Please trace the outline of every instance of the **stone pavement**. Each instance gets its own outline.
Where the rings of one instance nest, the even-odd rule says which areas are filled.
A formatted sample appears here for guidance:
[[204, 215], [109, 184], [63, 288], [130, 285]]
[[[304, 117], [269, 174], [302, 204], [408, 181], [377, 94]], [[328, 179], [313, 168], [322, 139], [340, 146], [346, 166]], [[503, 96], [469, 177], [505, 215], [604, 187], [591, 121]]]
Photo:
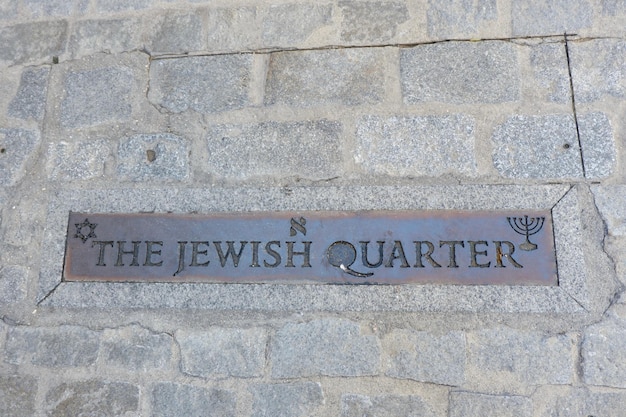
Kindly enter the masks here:
[[[626, 415], [626, 170], [626, 2], [622, 0], [388, 0], [332, 0], [325, 2], [274, 0], [5, 0], [0, 5], [0, 415], [5, 416], [433, 416], [597, 417]], [[63, 283], [60, 276], [68, 211], [119, 212], [406, 209], [553, 209], [560, 287], [365, 286]]]

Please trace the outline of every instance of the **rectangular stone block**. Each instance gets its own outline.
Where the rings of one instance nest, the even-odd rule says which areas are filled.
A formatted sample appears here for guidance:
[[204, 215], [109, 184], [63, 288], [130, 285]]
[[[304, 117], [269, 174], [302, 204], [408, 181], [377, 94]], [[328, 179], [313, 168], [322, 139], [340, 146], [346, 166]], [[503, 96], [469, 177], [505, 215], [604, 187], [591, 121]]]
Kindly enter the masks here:
[[29, 376], [22, 376], [0, 375], [0, 415], [7, 417], [11, 417], [32, 416], [36, 415], [35, 408], [35, 399], [37, 394], [38, 384], [36, 378]]
[[97, 11], [102, 12], [119, 12], [129, 10], [139, 10], [147, 8], [153, 5], [157, 0], [96, 0], [95, 5]]
[[146, 34], [147, 41], [145, 45], [146, 49], [152, 54], [183, 54], [191, 52], [203, 50], [205, 37], [203, 33], [203, 25], [202, 16], [196, 12], [184, 14], [176, 14], [172, 13], [164, 15], [159, 15], [150, 20]]
[[310, 179], [320, 179], [333, 177], [342, 174], [342, 159], [341, 142], [342, 128], [341, 123], [327, 120], [291, 122], [267, 122], [255, 124], [231, 125], [215, 125], [209, 127], [206, 140], [208, 149], [207, 170], [210, 174], [220, 178], [240, 180], [269, 177], [296, 177]]
[[608, 177], [614, 170], [616, 162], [616, 152], [615, 141], [612, 126], [606, 114], [602, 113], [590, 113], [582, 114], [578, 113], [578, 124], [580, 140], [582, 148], [582, 154], [585, 171], [585, 177], [589, 179], [599, 179]]
[[98, 178], [102, 178], [105, 173], [105, 164], [112, 154], [111, 145], [107, 140], [99, 139], [100, 140], [74, 142], [72, 143], [62, 141], [57, 143], [51, 142], [48, 145], [48, 156], [46, 167], [49, 179], [62, 181], [85, 180]]
[[39, 131], [20, 129], [4, 129], [0, 128], [0, 186], [12, 186], [18, 183], [26, 173], [31, 159], [38, 149], [40, 141], [40, 135]]
[[167, 371], [171, 367], [173, 351], [173, 337], [164, 333], [156, 333], [144, 328], [135, 325], [117, 329], [105, 329], [102, 334], [100, 356], [105, 367], [110, 367], [135, 372]]
[[602, 15], [607, 16], [621, 16], [626, 15], [626, 0], [602, 0]]
[[340, 0], [339, 5], [343, 18], [341, 24], [341, 31], [340, 35], [342, 41], [352, 43], [383, 43], [391, 41], [396, 35], [398, 30], [398, 26], [408, 21], [410, 17], [406, 2], [381, 1]]
[[593, 7], [591, 2], [587, 0], [554, 0], [547, 2], [540, 0], [518, 0], [511, 2], [512, 31], [514, 36], [562, 35], [564, 33], [576, 33], [580, 30], [591, 26], [593, 22]]
[[268, 336], [265, 330], [261, 328], [238, 329], [220, 328], [214, 327], [201, 332], [180, 330], [176, 332], [175, 337], [180, 346], [182, 363], [181, 368], [182, 372], [189, 375], [210, 378], [236, 377], [241, 378], [259, 377], [263, 375], [265, 364], [265, 353]]
[[13, 304], [21, 301], [26, 298], [28, 287], [28, 269], [19, 265], [4, 265], [0, 267], [0, 302], [8, 304]]
[[169, 180], [180, 181], [189, 177], [189, 146], [187, 140], [176, 135], [165, 133], [158, 133], [154, 134], [141, 134], [121, 139], [118, 148], [117, 174], [120, 179], [137, 182], [142, 181], [162, 181]]
[[584, 334], [581, 348], [583, 375], [584, 382], [591, 385], [605, 386], [620, 388], [626, 388], [626, 352], [623, 347], [626, 342], [626, 319], [614, 317], [588, 327]]
[[626, 96], [626, 62], [623, 58], [626, 54], [626, 41], [621, 39], [596, 39], [587, 41], [569, 42], [572, 79], [576, 103], [589, 103], [611, 98], [624, 100]]
[[360, 119], [357, 123], [356, 137], [357, 141], [353, 154], [354, 162], [365, 171], [372, 174], [396, 176], [435, 176], [447, 174], [473, 176], [478, 175], [475, 154], [474, 120], [470, 116], [462, 115], [450, 116], [397, 116], [386, 118], [375, 116], [367, 116]]
[[476, 36], [482, 28], [494, 23], [498, 16], [496, 0], [479, 0], [475, 1], [461, 0], [445, 1], [429, 0], [427, 13], [428, 33], [431, 37], [441, 39], [464, 38]]
[[25, 69], [22, 74], [19, 87], [15, 96], [9, 104], [8, 111], [8, 116], [24, 119], [30, 119], [41, 120], [44, 114], [48, 83], [49, 67], [34, 69]]
[[261, 24], [258, 21], [258, 13], [256, 7], [234, 7], [230, 8], [212, 8], [208, 10], [208, 24], [206, 25], [207, 39], [207, 49], [210, 51], [237, 51], [254, 49], [260, 45], [260, 28]]
[[458, 104], [514, 102], [520, 98], [520, 74], [518, 58], [518, 46], [512, 43], [503, 41], [483, 41], [479, 42], [450, 42], [422, 45], [410, 48], [401, 48], [400, 53], [400, 68], [403, 99], [406, 104], [415, 104], [427, 102], [437, 102]]
[[23, 4], [29, 17], [39, 18], [40, 17], [53, 16], [57, 17], [70, 16], [72, 13], [76, 2], [71, 0], [24, 0]]
[[152, 391], [152, 417], [159, 417], [192, 416], [211, 416], [236, 417], [236, 397], [234, 393], [230, 391], [219, 389], [209, 389], [188, 385], [167, 382], [163, 382], [155, 385]]
[[0, 28], [0, 63], [6, 65], [13, 65], [29, 63], [40, 63], [43, 61], [51, 61], [53, 56], [58, 56], [65, 51], [65, 43], [67, 36], [68, 25], [66, 21], [60, 19], [59, 21], [39, 22], [26, 23]]
[[337, 104], [349, 106], [380, 103], [385, 99], [384, 66], [380, 64], [388, 58], [383, 48], [369, 49], [352, 48], [348, 49], [315, 50], [303, 51], [277, 52], [270, 55], [269, 67], [264, 99], [265, 105], [287, 105], [297, 107], [307, 107]]
[[297, 417], [305, 415], [314, 415], [317, 408], [324, 404], [324, 398], [321, 387], [318, 383], [310, 382], [297, 382], [286, 384], [259, 384], [251, 386], [250, 390], [254, 396], [253, 411], [252, 417], [273, 417], [277, 416], [292, 417]]
[[248, 89], [250, 84], [251, 70], [253, 58], [251, 54], [241, 54], [239, 55], [223, 55], [153, 60], [150, 66], [150, 89], [147, 97], [152, 103], [161, 107], [166, 111], [177, 113], [191, 110], [201, 113], [214, 113], [242, 108], [251, 104], [248, 95]]
[[375, 336], [361, 335], [358, 323], [342, 319], [328, 319], [314, 320], [304, 323], [290, 323], [280, 328], [271, 342], [270, 355], [273, 378], [293, 378], [317, 376], [361, 376], [378, 374], [380, 361], [380, 343]]
[[622, 203], [626, 200], [626, 185], [597, 185], [592, 187], [592, 191], [594, 195], [594, 201], [606, 225], [609, 236], [619, 237], [621, 238], [626, 237], [626, 204]]
[[139, 387], [133, 384], [122, 382], [114, 382], [99, 380], [90, 380], [88, 381], [64, 382], [50, 389], [46, 394], [43, 409], [46, 416], [55, 417], [80, 416], [116, 417], [128, 415], [139, 415]]
[[89, 55], [101, 52], [109, 53], [113, 54], [138, 49], [142, 46], [139, 28], [141, 24], [140, 19], [114, 19], [110, 20], [84, 20], [74, 23], [73, 29], [68, 48], [72, 55], [76, 57]]
[[566, 49], [564, 42], [556, 43], [542, 43], [531, 47], [530, 52], [530, 61], [537, 92], [540, 99], [550, 102], [561, 103], [571, 103], [572, 97]]
[[530, 398], [520, 396], [504, 395], [488, 395], [476, 393], [462, 392], [452, 392], [450, 395], [450, 417], [474, 417], [487, 416], [510, 417], [533, 417], [533, 404]]
[[626, 395], [623, 391], [619, 392], [593, 391], [586, 387], [570, 388], [553, 392], [537, 391], [532, 397], [537, 399], [535, 402], [538, 406], [534, 416], [541, 417], [566, 417], [595, 416], [599, 417], [604, 416], [621, 416], [624, 412], [624, 404], [626, 404]]
[[444, 417], [444, 415], [433, 408], [428, 399], [416, 396], [381, 395], [372, 397], [363, 395], [351, 394], [344, 394], [341, 398], [341, 417], [360, 417], [364, 416], [371, 417], [404, 416], [437, 417]]
[[294, 4], [273, 5], [269, 7], [263, 19], [263, 30], [262, 34], [263, 44], [266, 47], [279, 47], [296, 46], [304, 42], [318, 30], [331, 24], [332, 12], [332, 4]]

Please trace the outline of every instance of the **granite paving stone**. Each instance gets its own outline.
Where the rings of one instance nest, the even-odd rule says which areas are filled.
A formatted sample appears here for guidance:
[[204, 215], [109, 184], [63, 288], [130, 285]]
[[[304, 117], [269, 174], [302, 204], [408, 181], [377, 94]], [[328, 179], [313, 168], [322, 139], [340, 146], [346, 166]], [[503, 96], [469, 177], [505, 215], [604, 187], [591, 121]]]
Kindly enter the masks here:
[[615, 98], [622, 99], [626, 98], [626, 60], [622, 59], [626, 52], [626, 41], [621, 39], [596, 39], [569, 43], [573, 87], [577, 104], [595, 102], [608, 98]]
[[83, 327], [62, 325], [54, 328], [21, 327], [13, 327], [8, 331], [5, 349], [5, 362], [18, 365], [28, 363], [39, 366], [52, 367], [81, 367], [93, 365], [96, 360], [100, 343], [100, 337], [99, 333]]
[[27, 119], [31, 118], [39, 121], [43, 119], [45, 108], [48, 79], [50, 68], [46, 66], [42, 68], [28, 68], [23, 71], [18, 90], [15, 96], [9, 104], [7, 115], [22, 119]]
[[434, 417], [443, 416], [435, 411], [428, 403], [428, 401], [418, 396], [401, 396], [393, 395], [369, 396], [353, 394], [344, 394], [341, 398], [341, 417], [365, 417], [411, 416], [430, 417]]
[[210, 378], [227, 377], [235, 377], [246, 378], [262, 376], [265, 365], [265, 353], [268, 336], [266, 331], [261, 328], [222, 328], [214, 327], [203, 331], [188, 331], [180, 330], [176, 332], [175, 338], [180, 347], [182, 364], [181, 368], [183, 373], [190, 375]]
[[3, 265], [0, 269], [0, 302], [10, 304], [24, 300], [27, 294], [28, 276], [28, 269], [19, 265]]
[[591, 26], [593, 22], [593, 6], [591, 2], [587, 0], [552, 0], [549, 3], [541, 0], [518, 0], [511, 2], [512, 31], [514, 36], [561, 35], [564, 33], [576, 33], [580, 30]]
[[0, 64], [13, 65], [29, 63], [39, 63], [45, 60], [50, 62], [53, 56], [58, 56], [65, 51], [65, 43], [68, 33], [68, 23], [64, 20], [56, 20], [58, 21], [38, 22], [31, 22], [0, 28]]
[[493, 23], [497, 18], [498, 13], [496, 0], [460, 0], [446, 1], [428, 0], [427, 20], [428, 24], [428, 34], [433, 37], [447, 39], [458, 37], [471, 36], [477, 34], [480, 28]]
[[538, 409], [535, 415], [538, 417], [578, 417], [583, 416], [587, 417], [592, 416], [600, 417], [605, 416], [621, 416], [624, 412], [624, 404], [626, 404], [626, 393], [622, 392], [594, 392], [584, 387], [577, 388], [569, 388], [565, 393], [553, 394], [552, 395], [541, 392], [534, 395], [533, 398], [537, 398], [546, 403], [545, 406]]
[[95, 3], [96, 10], [100, 12], [118, 12], [130, 10], [139, 10], [147, 8], [153, 5], [157, 0], [96, 0]]
[[302, 417], [313, 415], [315, 409], [324, 404], [324, 398], [321, 387], [318, 383], [310, 382], [300, 382], [302, 383], [284, 384], [261, 384], [253, 385], [250, 389], [254, 397], [253, 412], [252, 417]]
[[612, 317], [587, 328], [584, 334], [581, 350], [583, 374], [585, 383], [592, 385], [626, 388], [626, 352], [624, 348], [626, 341], [626, 319], [622, 318]]
[[117, 174], [122, 179], [132, 181], [167, 180], [183, 180], [189, 176], [189, 153], [187, 140], [178, 136], [166, 133], [157, 133], [155, 134], [143, 134], [121, 139], [118, 149], [118, 157]]
[[418, 381], [454, 386], [461, 386], [465, 381], [466, 347], [466, 340], [463, 332], [455, 331], [439, 335], [423, 331], [395, 330], [383, 340], [383, 346], [386, 353], [385, 360], [385, 374], [395, 378], [412, 379]]
[[594, 195], [595, 203], [607, 227], [607, 234], [612, 237], [616, 237], [621, 238], [626, 237], [626, 205], [622, 203], [626, 200], [626, 185], [616, 185], [604, 186], [599, 185], [591, 187]]
[[487, 385], [497, 384], [499, 380], [505, 378], [507, 382], [500, 388], [547, 384], [569, 384], [573, 383], [575, 341], [572, 335], [566, 334], [553, 335], [534, 331], [518, 331], [502, 327], [476, 331], [468, 335], [468, 369], [472, 366], [474, 375], [466, 374], [467, 380], [473, 384], [477, 383], [475, 375], [480, 375], [480, 379]]
[[99, 139], [89, 141], [48, 143], [48, 158], [46, 166], [49, 179], [62, 181], [85, 180], [103, 177], [105, 172], [105, 164], [111, 153], [111, 144], [107, 141], [103, 139]]
[[48, 0], [44, 1], [40, 0], [24, 0], [23, 3], [26, 10], [29, 16], [34, 18], [50, 16], [59, 17], [70, 16], [74, 9], [75, 2], [70, 0]]
[[14, 128], [10, 129], [6, 129], [0, 128], [0, 186], [12, 186], [17, 184], [25, 174], [29, 161], [36, 152], [40, 142], [40, 133], [37, 131]]
[[140, 36], [138, 29], [141, 24], [140, 19], [128, 18], [129, 19], [91, 20], [83, 20], [75, 23], [71, 34], [68, 48], [74, 56], [83, 56], [101, 52], [109, 53], [113, 54], [138, 49], [142, 46]]
[[606, 16], [621, 16], [626, 15], [626, 0], [602, 0], [601, 5], [602, 3], [602, 14]]
[[155, 385], [152, 391], [152, 416], [157, 417], [200, 416], [209, 416], [232, 417], [236, 416], [236, 395], [231, 391], [211, 388], [209, 389], [189, 385], [166, 382], [162, 382]]
[[134, 77], [131, 70], [126, 67], [106, 67], [91, 70], [67, 72], [64, 80], [65, 96], [61, 103], [61, 111], [60, 118], [61, 126], [67, 128], [73, 128], [96, 125], [108, 122], [119, 122], [129, 120], [132, 112], [131, 95], [133, 91]]
[[260, 40], [260, 28], [261, 24], [257, 21], [258, 12], [256, 7], [233, 7], [231, 8], [212, 8], [208, 10], [208, 22], [206, 26], [207, 36], [207, 49], [210, 51], [235, 51], [252, 49], [259, 46]]
[[526, 397], [509, 395], [489, 395], [467, 392], [452, 392], [450, 395], [450, 417], [482, 417], [487, 416], [510, 417], [533, 417], [533, 407], [532, 400]]
[[357, 141], [353, 156], [355, 163], [368, 173], [395, 176], [433, 176], [449, 174], [477, 175], [477, 165], [474, 148], [475, 143], [474, 128], [474, 120], [468, 115], [452, 115], [450, 116], [396, 116], [385, 118], [374, 116], [363, 117], [357, 122], [356, 137]]
[[506, 41], [484, 41], [482, 42], [451, 42], [428, 44], [400, 49], [400, 68], [403, 99], [406, 104], [414, 104], [428, 102], [438, 102], [458, 104], [489, 103], [501, 103], [518, 101], [520, 94], [520, 75], [518, 57], [518, 46]]
[[119, 368], [127, 370], [144, 372], [158, 370], [168, 370], [171, 366], [173, 351], [173, 337], [164, 333], [155, 333], [135, 325], [118, 329], [107, 329], [102, 332], [100, 355], [105, 366]]
[[179, 54], [203, 50], [205, 37], [202, 30], [203, 24], [201, 15], [196, 12], [184, 14], [172, 14], [160, 15], [150, 22], [150, 28], [147, 33], [146, 49], [152, 54], [174, 53]]
[[44, 407], [45, 415], [51, 417], [84, 416], [113, 417], [132, 415], [138, 415], [139, 407], [139, 389], [136, 385], [124, 382], [114, 382], [99, 380], [91, 380], [87, 381], [79, 381], [65, 382], [51, 389], [46, 393]]
[[586, 178], [595, 179], [606, 178], [613, 172], [616, 161], [616, 150], [612, 126], [606, 114], [602, 113], [589, 113], [585, 114], [578, 114], [578, 125]]
[[341, 40], [347, 42], [356, 42], [360, 43], [367, 42], [387, 42], [395, 37], [399, 25], [409, 20], [410, 16], [405, 2], [342, 0], [339, 3], [343, 18], [341, 24]]
[[332, 4], [293, 4], [271, 5], [263, 19], [263, 28], [262, 37], [264, 46], [286, 46], [297, 45], [305, 41], [317, 30], [331, 23], [332, 11]]
[[223, 55], [156, 60], [151, 62], [150, 71], [150, 89], [148, 97], [151, 102], [170, 112], [179, 113], [189, 110], [193, 110], [202, 113], [214, 113], [242, 108], [250, 104], [248, 92], [252, 62], [252, 54], [241, 54], [239, 55]]
[[0, 20], [10, 20], [14, 19], [17, 15], [18, 5], [18, 0], [7, 0], [0, 3]]
[[375, 336], [361, 335], [358, 323], [342, 319], [334, 319], [326, 318], [303, 323], [289, 323], [278, 330], [271, 343], [270, 354], [272, 369], [272, 378], [293, 378], [324, 375], [329, 376], [352, 376], [375, 375], [379, 373], [380, 355], [380, 342]]
[[498, 172], [504, 177], [522, 179], [526, 178], [553, 179], [579, 178], [583, 176], [580, 151], [578, 145], [576, 127], [573, 116], [569, 114], [552, 114], [548, 115], [515, 115], [510, 117], [502, 124], [496, 127], [492, 136], [493, 156], [493, 163]]
[[36, 378], [30, 376], [10, 375], [0, 375], [0, 414], [4, 417], [26, 417], [35, 415], [35, 400], [38, 387], [38, 383]]
[[265, 93], [265, 105], [279, 104], [302, 107], [337, 104], [351, 106], [380, 103], [385, 96], [384, 71], [381, 62], [387, 59], [383, 49], [350, 48], [342, 49], [278, 52], [271, 54]]
[[256, 177], [269, 176], [281, 177], [286, 176], [296, 176], [314, 179], [329, 178], [340, 174], [342, 161], [340, 140], [342, 133], [341, 123], [327, 120], [318, 121], [290, 122], [269, 122], [254, 124], [232, 125], [216, 125], [209, 128], [207, 134], [208, 157], [207, 164], [208, 172], [218, 177], [244, 180]]
[[557, 43], [542, 43], [531, 47], [530, 54], [530, 61], [534, 76], [536, 82], [542, 95], [542, 99], [550, 102], [561, 103], [571, 103], [571, 90], [569, 73], [567, 65], [567, 58], [566, 49], [564, 43], [559, 42]]

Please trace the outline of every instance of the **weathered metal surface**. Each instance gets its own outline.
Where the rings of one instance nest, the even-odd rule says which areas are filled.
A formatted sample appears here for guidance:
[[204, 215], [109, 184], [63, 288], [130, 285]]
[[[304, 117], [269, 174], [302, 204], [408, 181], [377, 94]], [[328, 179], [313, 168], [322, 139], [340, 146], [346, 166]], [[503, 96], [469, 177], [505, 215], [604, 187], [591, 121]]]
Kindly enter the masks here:
[[374, 211], [370, 212], [298, 212], [195, 214], [114, 214], [70, 213], [63, 279], [67, 281], [204, 282], [225, 283], [282, 283], [305, 284], [324, 283], [343, 284], [457, 284], [558, 285], [551, 215], [549, 211], [508, 212], [504, 211]]

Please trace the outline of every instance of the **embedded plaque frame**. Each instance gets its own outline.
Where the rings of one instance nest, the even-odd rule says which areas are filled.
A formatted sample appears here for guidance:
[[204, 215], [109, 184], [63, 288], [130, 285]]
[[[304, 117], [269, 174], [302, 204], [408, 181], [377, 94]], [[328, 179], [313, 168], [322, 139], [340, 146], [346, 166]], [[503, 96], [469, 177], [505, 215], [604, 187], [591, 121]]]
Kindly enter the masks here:
[[[43, 244], [38, 300], [40, 306], [72, 308], [171, 308], [227, 310], [291, 311], [372, 311], [525, 312], [562, 314], [600, 312], [608, 305], [616, 284], [611, 262], [603, 250], [602, 224], [587, 186], [550, 185], [532, 186], [465, 185], [461, 186], [395, 187], [304, 187], [287, 190], [279, 188], [256, 189], [236, 188], [189, 189], [177, 190], [166, 189], [70, 190], [57, 192], [49, 201], [48, 222]], [[191, 213], [287, 211], [329, 211], [373, 210], [460, 210], [551, 211], [559, 281], [558, 286], [480, 285], [323, 285], [259, 284], [62, 282], [63, 260], [69, 212], [98, 213], [166, 212]]]

